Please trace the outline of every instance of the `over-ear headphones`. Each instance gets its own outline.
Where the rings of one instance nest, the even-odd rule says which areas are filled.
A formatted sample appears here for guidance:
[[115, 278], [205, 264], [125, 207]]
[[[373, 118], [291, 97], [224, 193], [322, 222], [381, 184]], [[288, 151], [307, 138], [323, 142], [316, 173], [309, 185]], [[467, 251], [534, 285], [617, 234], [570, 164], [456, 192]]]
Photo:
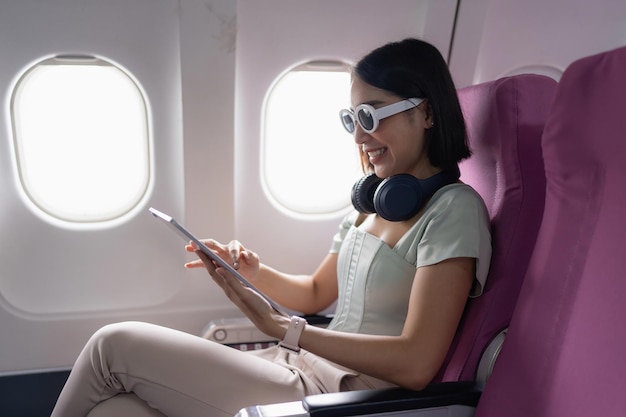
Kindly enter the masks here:
[[419, 179], [410, 174], [398, 174], [382, 180], [373, 173], [365, 176], [355, 183], [352, 189], [352, 203], [356, 210], [364, 214], [376, 213], [386, 220], [393, 221], [402, 221], [410, 219], [417, 214], [427, 199], [431, 197], [437, 190], [444, 186], [457, 181], [460, 176], [460, 173], [457, 166], [455, 169], [445, 170], [427, 179]]

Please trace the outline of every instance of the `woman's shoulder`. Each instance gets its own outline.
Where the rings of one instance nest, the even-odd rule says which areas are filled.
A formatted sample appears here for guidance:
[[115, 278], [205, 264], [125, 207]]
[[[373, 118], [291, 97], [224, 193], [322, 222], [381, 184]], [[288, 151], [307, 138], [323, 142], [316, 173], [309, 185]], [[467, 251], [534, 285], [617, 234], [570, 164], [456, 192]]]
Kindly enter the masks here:
[[435, 193], [431, 199], [431, 203], [436, 204], [474, 204], [485, 207], [485, 203], [480, 194], [469, 185], [464, 183], [452, 183], [441, 188]]

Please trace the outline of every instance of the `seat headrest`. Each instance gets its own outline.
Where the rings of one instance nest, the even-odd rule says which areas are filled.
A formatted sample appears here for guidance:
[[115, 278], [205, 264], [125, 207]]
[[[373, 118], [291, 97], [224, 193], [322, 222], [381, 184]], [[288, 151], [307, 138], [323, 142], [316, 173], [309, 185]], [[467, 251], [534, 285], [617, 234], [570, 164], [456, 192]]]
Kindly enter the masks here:
[[563, 175], [579, 170], [581, 164], [598, 163], [605, 168], [613, 166], [620, 169], [624, 166], [626, 151], [626, 140], [618, 140], [626, 137], [626, 47], [585, 58], [572, 64], [562, 76], [555, 104], [548, 119], [543, 141], [544, 152], [549, 173], [556, 174], [557, 170]]
[[[518, 190], [525, 181], [537, 186], [542, 186], [537, 181], [543, 181], [542, 155], [538, 140], [542, 133], [549, 106], [556, 88], [556, 81], [546, 76], [530, 74], [523, 74], [480, 84], [459, 90], [459, 98], [466, 121], [470, 145], [474, 155], [461, 164], [462, 180], [473, 186], [484, 199], [491, 217], [495, 216], [507, 189]], [[529, 178], [527, 172], [537, 172], [541, 178]], [[523, 165], [529, 169], [520, 170], [520, 165]]]

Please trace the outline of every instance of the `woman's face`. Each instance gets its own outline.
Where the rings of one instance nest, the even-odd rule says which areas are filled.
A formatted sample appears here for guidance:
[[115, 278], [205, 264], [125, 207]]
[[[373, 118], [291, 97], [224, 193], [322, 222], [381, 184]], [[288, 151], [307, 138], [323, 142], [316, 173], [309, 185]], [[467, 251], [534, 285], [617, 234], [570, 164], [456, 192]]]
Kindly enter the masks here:
[[[368, 134], [357, 124], [354, 134], [354, 139], [368, 159], [378, 177], [383, 178], [402, 173], [408, 173], [420, 178], [427, 178], [440, 171], [431, 165], [425, 150], [425, 129], [430, 128], [432, 119], [428, 110], [428, 104], [425, 100], [418, 107], [382, 119], [377, 129], [373, 132]], [[403, 100], [394, 94], [374, 87], [355, 77], [351, 89], [351, 104], [353, 109], [360, 104], [368, 104], [378, 108]]]

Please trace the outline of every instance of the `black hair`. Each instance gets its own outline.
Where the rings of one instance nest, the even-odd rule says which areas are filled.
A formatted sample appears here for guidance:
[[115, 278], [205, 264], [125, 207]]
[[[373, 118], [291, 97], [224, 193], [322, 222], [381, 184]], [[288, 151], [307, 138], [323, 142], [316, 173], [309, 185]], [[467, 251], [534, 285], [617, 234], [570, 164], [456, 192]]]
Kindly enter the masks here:
[[353, 75], [371, 86], [385, 90], [406, 99], [412, 97], [425, 98], [431, 110], [434, 124], [432, 128], [426, 130], [426, 151], [432, 165], [445, 169], [452, 169], [457, 163], [471, 155], [467, 139], [465, 123], [453, 80], [446, 63], [440, 52], [433, 45], [418, 39], [411, 38], [396, 42], [389, 43], [372, 51], [358, 62], [353, 71]]

